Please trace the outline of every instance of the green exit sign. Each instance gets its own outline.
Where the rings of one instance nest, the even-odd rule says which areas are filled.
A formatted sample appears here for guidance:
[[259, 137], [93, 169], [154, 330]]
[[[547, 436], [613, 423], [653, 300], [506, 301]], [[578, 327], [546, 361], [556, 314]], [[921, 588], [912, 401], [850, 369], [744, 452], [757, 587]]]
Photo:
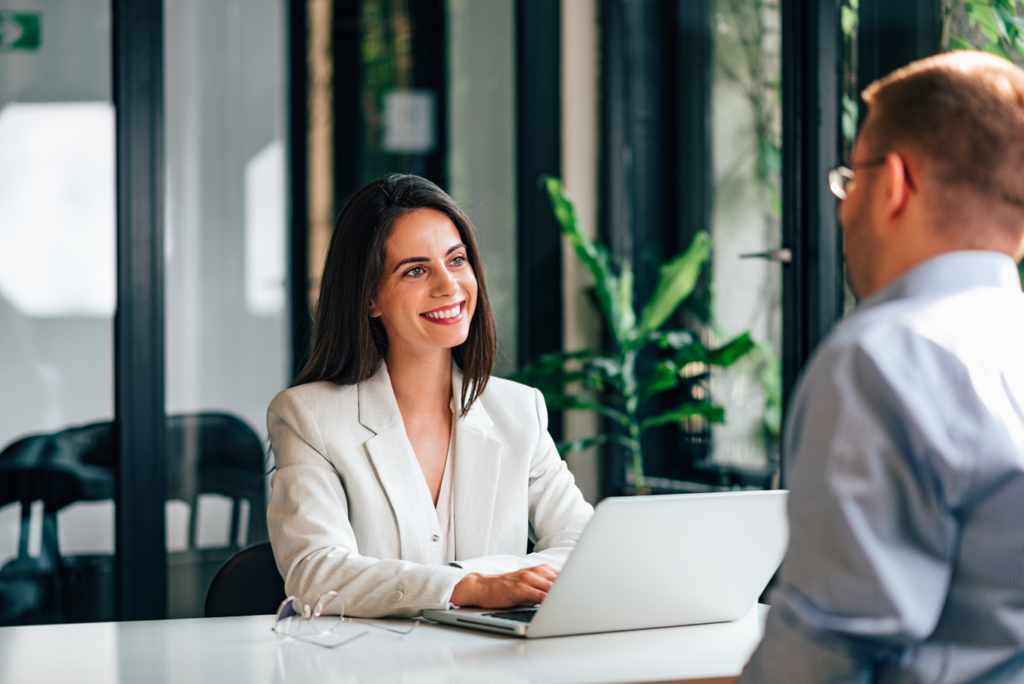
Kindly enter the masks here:
[[0, 51], [23, 50], [36, 50], [40, 47], [41, 33], [41, 14], [34, 13], [0, 10]]

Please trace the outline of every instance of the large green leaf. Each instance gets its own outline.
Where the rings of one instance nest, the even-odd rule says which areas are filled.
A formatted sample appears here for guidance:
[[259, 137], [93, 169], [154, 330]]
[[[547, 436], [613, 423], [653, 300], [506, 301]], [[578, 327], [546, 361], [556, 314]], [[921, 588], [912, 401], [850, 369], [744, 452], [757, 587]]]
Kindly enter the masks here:
[[688, 417], [702, 416], [710, 422], [717, 423], [724, 422], [725, 413], [723, 408], [706, 402], [689, 402], [659, 415], [648, 418], [642, 421], [640, 427], [641, 431], [645, 431], [651, 428], [666, 424], [677, 423]]
[[961, 50], [974, 50], [976, 49], [972, 43], [962, 36], [958, 34], [950, 34], [950, 51]]
[[711, 240], [707, 233], [701, 232], [696, 235], [687, 251], [661, 267], [658, 282], [653, 296], [644, 308], [639, 324], [638, 337], [642, 338], [660, 327], [675, 311], [685, 298], [691, 294], [698, 278], [702, 267], [710, 254]]
[[740, 358], [749, 353], [756, 345], [748, 333], [743, 333], [719, 348], [709, 351], [707, 355], [707, 363], [718, 366], [725, 367], [732, 365]]
[[636, 328], [636, 317], [632, 302], [633, 296], [634, 278], [630, 263], [626, 260], [620, 260], [620, 266], [619, 287], [617, 296], [613, 302], [616, 328], [616, 337], [622, 347], [638, 335]]
[[700, 342], [694, 342], [677, 350], [673, 358], [674, 361], [681, 370], [689, 364], [695, 362], [708, 363], [708, 351]]
[[996, 24], [999, 31], [1003, 38], [1010, 41], [1010, 32], [1014, 31], [1015, 27], [1013, 21], [1014, 16], [1004, 8], [999, 6], [994, 6], [992, 10], [996, 20]]
[[624, 346], [634, 335], [635, 315], [632, 305], [632, 272], [627, 261], [621, 263], [621, 276], [615, 275], [607, 249], [601, 243], [591, 240], [582, 230], [573, 204], [566, 195], [561, 180], [545, 174], [540, 178], [548, 193], [553, 209], [562, 231], [595, 280], [594, 293], [606, 324], [620, 346]]
[[650, 376], [640, 386], [640, 402], [642, 403], [654, 394], [670, 390], [678, 387], [680, 383], [679, 374], [679, 367], [673, 359], [665, 359], [655, 365]]
[[970, 19], [972, 24], [980, 28], [984, 35], [991, 41], [997, 41], [1001, 33], [993, 6], [988, 3], [975, 0], [967, 6]]

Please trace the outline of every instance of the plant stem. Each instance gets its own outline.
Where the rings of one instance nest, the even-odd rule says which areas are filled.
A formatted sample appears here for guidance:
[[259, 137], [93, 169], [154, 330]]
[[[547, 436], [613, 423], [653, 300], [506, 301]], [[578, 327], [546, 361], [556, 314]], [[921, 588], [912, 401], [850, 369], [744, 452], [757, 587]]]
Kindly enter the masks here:
[[644, 476], [642, 447], [640, 438], [639, 405], [639, 385], [636, 373], [637, 350], [626, 350], [621, 357], [621, 362], [623, 385], [623, 397], [625, 401], [625, 407], [629, 422], [629, 434], [631, 445], [634, 486], [638, 493], [644, 488]]
[[634, 477], [634, 486], [638, 493], [644, 488], [644, 480], [643, 459], [639, 431], [637, 425], [634, 421], [630, 427], [630, 435], [632, 443], [632, 454]]

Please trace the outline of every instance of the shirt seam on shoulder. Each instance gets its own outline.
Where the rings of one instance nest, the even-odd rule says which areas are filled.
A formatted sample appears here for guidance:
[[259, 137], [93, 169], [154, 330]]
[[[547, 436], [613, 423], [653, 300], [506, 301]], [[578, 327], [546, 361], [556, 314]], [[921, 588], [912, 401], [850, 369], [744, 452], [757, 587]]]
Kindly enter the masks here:
[[322, 456], [330, 462], [330, 458], [327, 452], [327, 447], [318, 421], [314, 412], [307, 402], [296, 392], [295, 398], [302, 408], [308, 415], [311, 422], [316, 430], [317, 438], [322, 449], [319, 450]]

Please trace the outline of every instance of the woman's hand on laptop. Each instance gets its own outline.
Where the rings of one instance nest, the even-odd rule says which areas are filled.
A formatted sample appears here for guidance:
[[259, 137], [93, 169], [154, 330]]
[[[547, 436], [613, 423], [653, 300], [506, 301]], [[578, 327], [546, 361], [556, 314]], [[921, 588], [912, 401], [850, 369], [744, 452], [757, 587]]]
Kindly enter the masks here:
[[558, 574], [557, 570], [546, 564], [498, 575], [484, 575], [477, 573], [469, 573], [457, 584], [450, 599], [457, 606], [475, 606], [483, 608], [505, 608], [525, 604], [536, 604], [542, 602]]

